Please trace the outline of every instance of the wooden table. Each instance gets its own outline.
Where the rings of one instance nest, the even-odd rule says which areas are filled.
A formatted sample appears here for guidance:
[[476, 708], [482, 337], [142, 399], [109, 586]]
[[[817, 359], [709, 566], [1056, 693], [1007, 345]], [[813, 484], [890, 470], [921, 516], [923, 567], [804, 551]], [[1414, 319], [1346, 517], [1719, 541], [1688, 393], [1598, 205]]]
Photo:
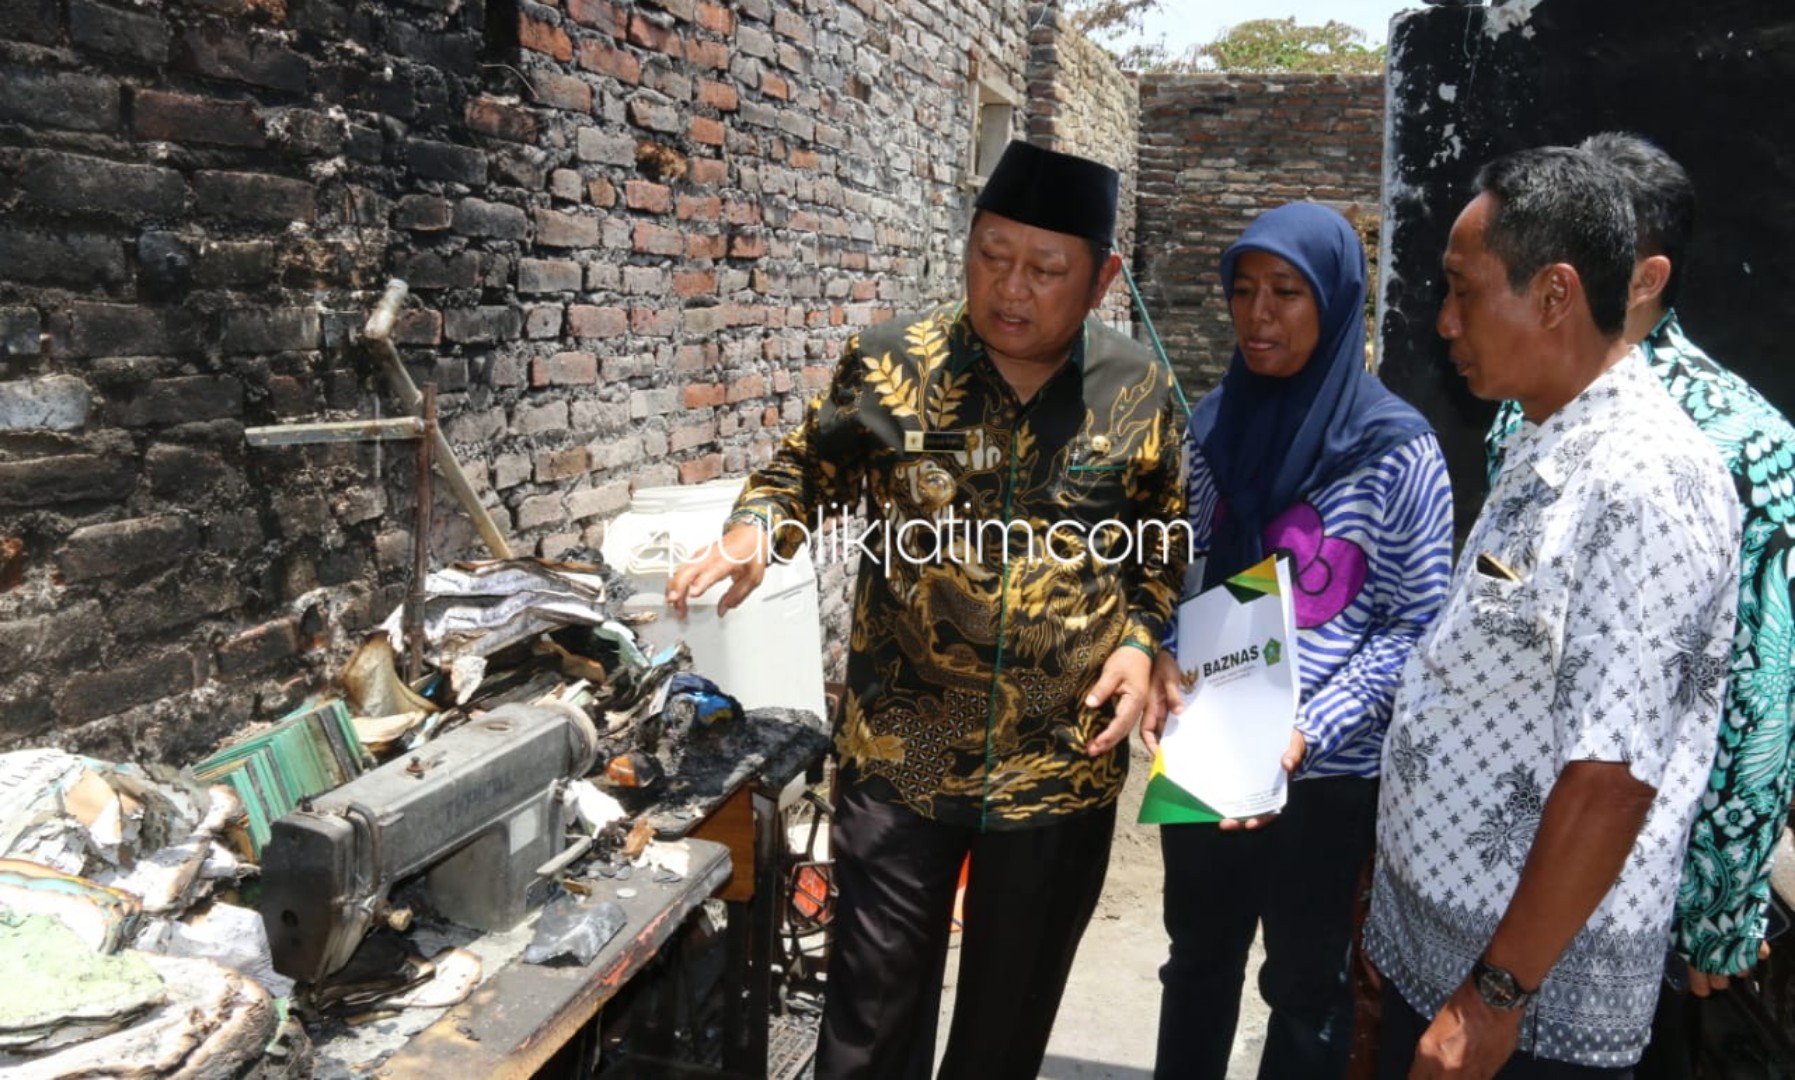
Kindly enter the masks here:
[[[630, 919], [590, 966], [547, 967], [510, 960], [488, 975], [471, 996], [394, 1049], [378, 1051], [329, 1039], [319, 1046], [320, 1060], [332, 1067], [325, 1075], [405, 1080], [460, 1080], [464, 1077], [529, 1077], [576, 1037], [608, 1001], [657, 954], [688, 915], [713, 894], [727, 902], [723, 1063], [729, 1076], [766, 1076], [772, 953], [777, 932], [780, 862], [779, 795], [822, 760], [829, 743], [819, 718], [792, 709], [751, 710], [743, 723], [695, 751], [690, 768], [650, 792], [620, 794], [626, 808], [647, 818], [660, 843], [683, 843], [691, 847], [690, 871], [683, 882], [662, 886], [641, 872], [625, 882], [594, 878], [595, 897], [616, 900]], [[520, 951], [528, 933], [514, 932], [513, 953]], [[612, 896], [618, 885], [636, 891], [627, 899]]]
[[[326, 1042], [318, 1047], [320, 1058], [356, 1076], [371, 1076], [388, 1080], [432, 1080], [529, 1077], [571, 1040], [602, 1008], [663, 947], [686, 918], [730, 878], [732, 867], [726, 846], [695, 838], [682, 841], [689, 849], [689, 871], [680, 882], [658, 883], [647, 873], [637, 873], [626, 881], [593, 879], [594, 897], [617, 902], [629, 920], [589, 965], [543, 966], [514, 959], [486, 977], [467, 1000], [449, 1009], [378, 1065], [344, 1060], [343, 1048]], [[622, 887], [635, 895], [621, 897], [614, 895]]]

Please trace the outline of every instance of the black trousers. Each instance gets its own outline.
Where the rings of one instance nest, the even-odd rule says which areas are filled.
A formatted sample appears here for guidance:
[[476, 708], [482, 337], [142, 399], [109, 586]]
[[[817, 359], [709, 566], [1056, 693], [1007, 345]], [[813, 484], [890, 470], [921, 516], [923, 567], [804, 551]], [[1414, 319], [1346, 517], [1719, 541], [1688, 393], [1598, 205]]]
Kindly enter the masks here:
[[[1381, 997], [1381, 1022], [1377, 1080], [1406, 1080], [1420, 1039], [1431, 1022], [1413, 1008], [1386, 976]], [[1516, 1052], [1496, 1074], [1495, 1080], [1634, 1080], [1633, 1067], [1606, 1068], [1583, 1066], [1542, 1058]]]
[[[1693, 1043], [1698, 1027], [1694, 1019], [1701, 1001], [1685, 991], [1662, 984], [1652, 1024], [1650, 1040], [1635, 1071], [1637, 1080], [1694, 1080], [1695, 1048]], [[1680, 957], [1674, 957], [1671, 962], [1685, 963]]]
[[831, 853], [838, 894], [815, 1074], [817, 1080], [924, 1080], [931, 1072], [956, 888], [962, 861], [970, 854], [955, 1008], [940, 1077], [973, 1080], [1036, 1077], [1074, 956], [1103, 886], [1115, 820], [1114, 806], [1043, 827], [989, 833], [936, 823], [898, 806], [876, 802], [849, 786], [838, 799], [831, 835]]
[[1237, 1024], [1249, 950], [1256, 930], [1262, 925], [1266, 958], [1259, 977], [1260, 992], [1271, 1011], [1257, 1075], [1264, 1080], [1338, 1080], [1346, 1074], [1352, 1039], [1353, 1001], [1347, 976], [1355, 892], [1362, 868], [1374, 845], [1378, 782], [1365, 777], [1299, 779], [1290, 785], [1287, 804], [1276, 822], [1251, 831], [1223, 831], [1213, 824], [1162, 826], [1161, 845], [1165, 863], [1164, 922], [1171, 940], [1169, 958], [1160, 971], [1162, 987], [1155, 1074], [1161, 1080], [1222, 1080], [1226, 1075]]

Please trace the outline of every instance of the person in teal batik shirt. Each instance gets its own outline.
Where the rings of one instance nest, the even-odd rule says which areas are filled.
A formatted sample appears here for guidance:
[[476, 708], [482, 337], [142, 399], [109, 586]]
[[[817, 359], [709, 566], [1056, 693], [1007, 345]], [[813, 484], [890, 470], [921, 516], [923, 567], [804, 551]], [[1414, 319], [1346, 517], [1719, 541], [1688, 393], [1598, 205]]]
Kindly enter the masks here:
[[[1684, 334], [1673, 308], [1693, 224], [1694, 194], [1684, 169], [1661, 150], [1638, 136], [1610, 133], [1589, 137], [1580, 147], [1611, 163], [1625, 176], [1633, 197], [1638, 230], [1636, 267], [1630, 289], [1626, 337], [1639, 342], [1651, 370], [1714, 445], [1734, 479], [1744, 518], [1738, 621], [1716, 762], [1692, 830], [1675, 912], [1673, 944], [1688, 967], [1689, 987], [1701, 997], [1758, 963], [1766, 926], [1771, 858], [1791, 801], [1794, 728], [1790, 700], [1795, 687], [1795, 609], [1790, 581], [1795, 572], [1795, 427], [1745, 380], [1715, 362]], [[1491, 478], [1500, 470], [1505, 440], [1524, 423], [1519, 405], [1504, 401], [1486, 440]], [[1651, 1075], [1655, 1045], [1641, 1064], [1640, 1078]], [[1662, 1005], [1653, 1036], [1656, 1044], [1668, 1015]], [[1686, 1067], [1667, 1066], [1664, 1076], [1688, 1075]]]

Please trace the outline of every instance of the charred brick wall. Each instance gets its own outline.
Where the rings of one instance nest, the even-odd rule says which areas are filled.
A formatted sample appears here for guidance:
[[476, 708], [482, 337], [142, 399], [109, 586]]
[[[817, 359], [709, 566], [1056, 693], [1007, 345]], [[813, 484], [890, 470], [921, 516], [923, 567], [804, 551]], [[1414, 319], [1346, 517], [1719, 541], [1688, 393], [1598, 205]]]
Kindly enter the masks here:
[[1174, 366], [1193, 398], [1218, 380], [1232, 354], [1233, 334], [1217, 268], [1221, 252], [1257, 214], [1296, 199], [1322, 202], [1350, 215], [1377, 214], [1381, 185], [1384, 80], [1382, 76], [1276, 75], [1148, 75], [1140, 79], [1139, 224], [1135, 271], [1150, 316]]
[[[1023, 0], [557, 0], [143, 0], [14, 0], [0, 6], [0, 650], [0, 746], [52, 740], [111, 757], [184, 760], [232, 727], [278, 714], [323, 685], [347, 643], [386, 616], [407, 589], [412, 512], [410, 445], [247, 449], [246, 426], [381, 415], [395, 409], [357, 332], [389, 274], [413, 287], [395, 336], [415, 379], [439, 387], [446, 432], [486, 504], [521, 551], [554, 557], [592, 547], [635, 487], [736, 475], [766, 457], [820, 386], [852, 329], [954, 293], [970, 192], [964, 164], [974, 108], [968, 67], [1024, 96], [1030, 89], [1030, 35]], [[433, 564], [484, 554], [463, 515], [439, 495], [431, 535]], [[840, 651], [845, 567], [824, 566], [824, 605]]]
[[1795, 414], [1795, 372], [1787, 363], [1785, 308], [1795, 284], [1795, 218], [1782, 212], [1795, 170], [1795, 149], [1788, 138], [1795, 107], [1779, 89], [1795, 78], [1795, 10], [1777, 0], [1720, 0], [1697, 8], [1667, 0], [1589, 0], [1576, 4], [1511, 4], [1504, 8], [1435, 8], [1405, 13], [1393, 22], [1390, 49], [1392, 85], [1388, 155], [1390, 202], [1385, 228], [1390, 268], [1382, 299], [1385, 380], [1426, 415], [1439, 433], [1451, 471], [1460, 536], [1475, 521], [1486, 485], [1482, 438], [1496, 407], [1469, 395], [1433, 325], [1444, 290], [1439, 261], [1452, 224], [1471, 195], [1477, 168], [1502, 153], [1539, 145], [1572, 143], [1599, 131], [1625, 129], [1654, 140], [1685, 167], [1696, 190], [1698, 220], [1676, 306], [1684, 329], [1716, 359], [1744, 376], [1785, 413]]

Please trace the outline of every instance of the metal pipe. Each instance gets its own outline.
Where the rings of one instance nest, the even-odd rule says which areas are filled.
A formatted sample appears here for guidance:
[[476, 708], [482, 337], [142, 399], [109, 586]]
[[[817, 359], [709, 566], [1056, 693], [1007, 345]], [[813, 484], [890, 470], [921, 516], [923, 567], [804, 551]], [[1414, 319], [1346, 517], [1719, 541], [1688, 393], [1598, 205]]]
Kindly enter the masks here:
[[382, 419], [322, 422], [254, 427], [245, 429], [246, 442], [253, 447], [262, 447], [327, 443], [377, 441], [401, 441], [417, 439], [424, 433], [424, 423], [415, 416]]
[[[381, 300], [364, 327], [363, 336], [374, 343], [393, 389], [405, 410], [416, 416], [421, 413], [422, 397], [390, 339], [391, 330], [408, 288], [403, 280], [391, 279]], [[480, 500], [458, 462], [438, 425], [427, 437], [432, 444], [435, 463], [452, 492], [473, 521], [484, 542], [493, 554], [502, 559], [514, 558], [513, 550]]]
[[429, 541], [432, 518], [432, 488], [431, 475], [433, 439], [438, 427], [436, 387], [433, 382], [423, 387], [423, 424], [425, 437], [418, 440], [416, 455], [416, 512], [414, 516], [413, 573], [406, 613], [407, 681], [414, 683], [423, 675]]
[[1124, 280], [1149, 337], [1150, 343], [1162, 365], [1172, 377], [1174, 395], [1185, 417], [1190, 416], [1191, 409], [1148, 312], [1144, 299], [1129, 270], [1126, 261], [1121, 267]]

